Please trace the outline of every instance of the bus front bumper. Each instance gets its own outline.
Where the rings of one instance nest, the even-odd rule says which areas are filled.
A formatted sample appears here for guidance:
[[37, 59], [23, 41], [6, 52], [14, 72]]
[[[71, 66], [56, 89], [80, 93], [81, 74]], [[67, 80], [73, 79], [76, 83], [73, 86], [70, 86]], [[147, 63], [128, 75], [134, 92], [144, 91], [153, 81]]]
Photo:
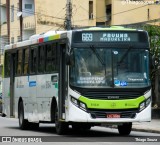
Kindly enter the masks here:
[[67, 112], [66, 115], [66, 121], [69, 122], [78, 122], [99, 123], [115, 123], [132, 122], [146, 122], [151, 121], [151, 103], [143, 110], [140, 112], [136, 113], [134, 117], [132, 118], [107, 118], [107, 114], [106, 112], [106, 117], [100, 118], [102, 117], [98, 117], [94, 118], [93, 117], [90, 112], [89, 114], [88, 112], [81, 109], [76, 106], [72, 103], [71, 104], [71, 101], [69, 106], [71, 106], [65, 111]]

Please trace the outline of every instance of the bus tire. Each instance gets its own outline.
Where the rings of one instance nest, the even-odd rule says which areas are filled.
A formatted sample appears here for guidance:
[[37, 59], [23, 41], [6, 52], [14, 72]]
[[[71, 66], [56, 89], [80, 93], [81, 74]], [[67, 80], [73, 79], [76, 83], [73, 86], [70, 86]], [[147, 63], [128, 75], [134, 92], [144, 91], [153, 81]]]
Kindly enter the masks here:
[[20, 129], [24, 130], [28, 129], [29, 125], [28, 120], [24, 119], [24, 108], [22, 100], [19, 104], [19, 110], [18, 111], [19, 115], [18, 113], [19, 121], [19, 125]]
[[121, 125], [118, 125], [118, 130], [120, 135], [125, 135], [125, 136], [129, 135], [132, 129], [132, 123], [125, 123]]
[[65, 122], [59, 121], [58, 116], [58, 109], [57, 107], [55, 114], [55, 126], [57, 134], [62, 135], [67, 133], [68, 129], [68, 124]]

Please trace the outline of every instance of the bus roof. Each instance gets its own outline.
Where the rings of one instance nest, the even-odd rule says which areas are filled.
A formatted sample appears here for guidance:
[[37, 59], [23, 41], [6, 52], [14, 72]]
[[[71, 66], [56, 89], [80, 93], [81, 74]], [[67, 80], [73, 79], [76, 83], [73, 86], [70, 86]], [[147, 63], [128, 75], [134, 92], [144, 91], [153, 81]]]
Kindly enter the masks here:
[[94, 30], [92, 31], [96, 30], [94, 31], [98, 30], [96, 31], [103, 30], [112, 30], [115, 31], [113, 30], [117, 31], [119, 30], [126, 31], [134, 31], [138, 29], [126, 28], [122, 26], [112, 26], [110, 27], [91, 27], [83, 29], [81, 30]]
[[65, 38], [66, 36], [66, 31], [48, 31], [48, 32], [41, 34], [37, 34], [33, 35], [28, 39], [30, 40], [27, 40], [23, 41], [8, 45], [5, 46], [5, 50], [15, 48], [22, 47], [26, 46], [40, 43], [49, 41], [58, 39]]
[[[66, 38], [68, 34], [72, 32], [72, 30], [71, 30], [69, 31], [49, 31], [45, 33], [32, 35], [29, 39], [30, 40], [21, 41], [23, 42], [18, 42], [13, 44], [7, 45], [5, 46], [5, 50], [19, 47], [24, 47], [30, 45], [41, 43], [53, 40], [61, 39], [62, 38]], [[110, 27], [92, 27], [80, 29], [73, 30], [74, 31], [90, 31], [88, 30], [97, 31], [103, 31], [107, 30], [116, 31], [122, 30], [120, 31], [136, 31], [137, 29], [126, 28], [121, 26], [112, 26]]]

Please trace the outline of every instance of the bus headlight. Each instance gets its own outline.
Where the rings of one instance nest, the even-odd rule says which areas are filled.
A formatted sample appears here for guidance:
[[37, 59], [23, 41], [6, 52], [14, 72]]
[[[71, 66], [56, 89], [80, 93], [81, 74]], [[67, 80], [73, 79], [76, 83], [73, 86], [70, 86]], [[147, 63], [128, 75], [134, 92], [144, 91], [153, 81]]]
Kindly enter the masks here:
[[151, 100], [150, 96], [146, 101], [146, 107], [150, 104]]
[[71, 102], [77, 106], [78, 106], [78, 100], [72, 97], [71, 98]]
[[86, 104], [78, 100], [71, 96], [71, 102], [76, 106], [81, 109], [85, 111], [87, 111]]
[[145, 110], [145, 102], [143, 102], [140, 104], [139, 111], [140, 113], [144, 108]]
[[139, 112], [140, 112], [146, 108], [151, 102], [151, 98], [149, 96], [149, 98], [140, 104], [139, 108]]

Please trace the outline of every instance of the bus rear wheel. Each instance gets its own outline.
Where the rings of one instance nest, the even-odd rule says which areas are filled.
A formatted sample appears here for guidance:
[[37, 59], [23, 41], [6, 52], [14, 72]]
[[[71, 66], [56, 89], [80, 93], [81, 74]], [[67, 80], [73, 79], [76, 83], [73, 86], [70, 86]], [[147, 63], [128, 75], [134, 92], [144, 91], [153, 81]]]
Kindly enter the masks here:
[[20, 129], [24, 130], [28, 129], [29, 125], [28, 120], [24, 119], [24, 108], [22, 100], [19, 105], [19, 112], [18, 110], [19, 114], [18, 117], [19, 115], [19, 125]]
[[65, 122], [59, 121], [58, 114], [58, 109], [57, 107], [55, 114], [55, 126], [57, 134], [62, 135], [67, 133], [69, 125], [68, 127], [68, 124]]
[[125, 123], [121, 125], [118, 125], [118, 130], [120, 135], [129, 135], [132, 129], [132, 123]]

